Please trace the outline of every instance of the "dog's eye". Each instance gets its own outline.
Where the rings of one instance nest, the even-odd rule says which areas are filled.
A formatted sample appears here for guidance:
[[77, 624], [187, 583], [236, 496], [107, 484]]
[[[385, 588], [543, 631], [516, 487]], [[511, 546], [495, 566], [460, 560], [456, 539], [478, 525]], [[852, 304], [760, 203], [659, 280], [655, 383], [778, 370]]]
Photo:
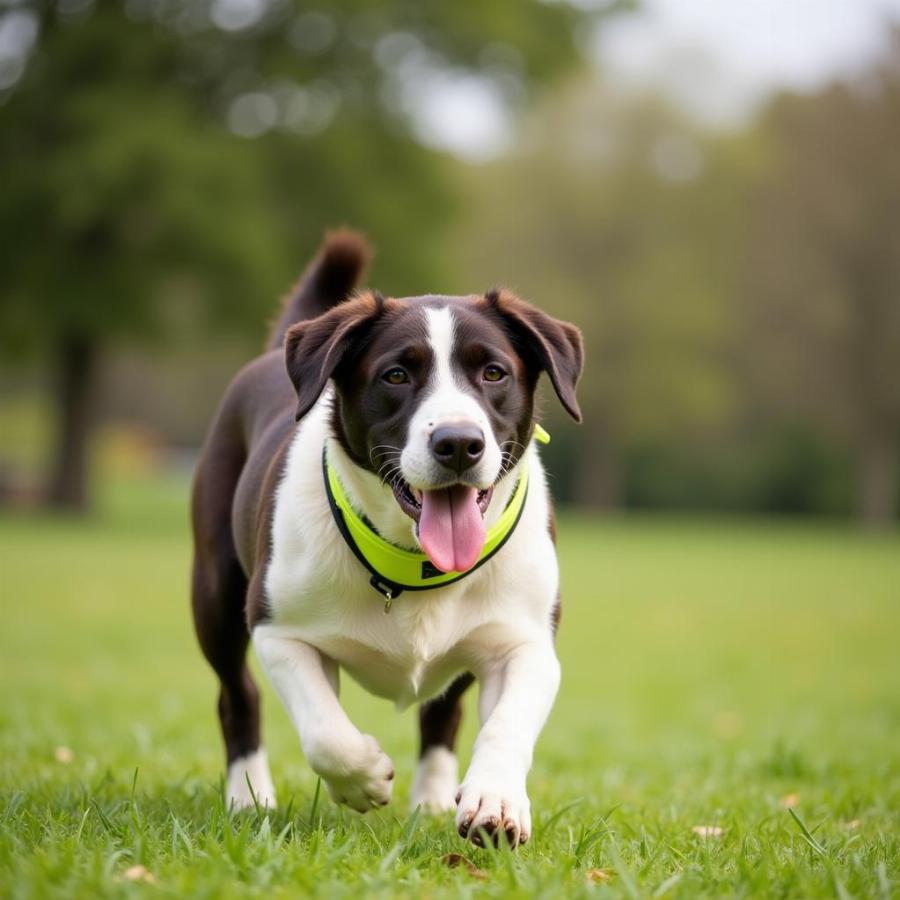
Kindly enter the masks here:
[[406, 383], [410, 380], [405, 370], [399, 367], [393, 367], [385, 372], [382, 377], [383, 380], [392, 385], [398, 385]]
[[483, 370], [483, 380], [495, 383], [501, 381], [506, 377], [506, 372], [499, 366], [494, 364], [490, 364]]

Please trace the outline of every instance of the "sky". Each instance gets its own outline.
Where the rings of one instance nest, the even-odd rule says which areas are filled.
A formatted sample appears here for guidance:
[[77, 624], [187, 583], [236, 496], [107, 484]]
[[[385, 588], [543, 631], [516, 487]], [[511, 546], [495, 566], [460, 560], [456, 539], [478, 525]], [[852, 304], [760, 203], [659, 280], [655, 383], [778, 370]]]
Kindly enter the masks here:
[[892, 18], [900, 23], [900, 0], [645, 0], [645, 11], [606, 23], [598, 32], [591, 49], [612, 80], [623, 87], [660, 86], [677, 103], [707, 122], [726, 124], [741, 120], [774, 90], [782, 86], [802, 91], [815, 89], [837, 76], [858, 70], [879, 53], [886, 40], [885, 23]]
[[[644, 0], [642, 11], [605, 20], [586, 48], [613, 86], [625, 91], [657, 88], [669, 95], [673, 102], [706, 123], [726, 127], [745, 121], [773, 90], [784, 87], [802, 91], [813, 90], [836, 77], [859, 69], [879, 53], [886, 40], [886, 21], [900, 21], [900, 0]], [[461, 77], [457, 83], [450, 77], [423, 89], [419, 104], [418, 127], [421, 139], [476, 162], [501, 154], [511, 139], [512, 127], [500, 99], [476, 80]]]

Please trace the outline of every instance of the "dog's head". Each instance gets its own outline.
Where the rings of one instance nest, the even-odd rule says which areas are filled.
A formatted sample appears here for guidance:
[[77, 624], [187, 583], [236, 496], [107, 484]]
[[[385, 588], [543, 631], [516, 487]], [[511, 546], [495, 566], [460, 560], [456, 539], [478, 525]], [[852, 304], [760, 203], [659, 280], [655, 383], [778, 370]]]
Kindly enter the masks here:
[[317, 318], [292, 326], [286, 338], [287, 369], [298, 395], [298, 420], [312, 408], [331, 378], [336, 386], [335, 432], [353, 462], [374, 473], [391, 488], [399, 506], [412, 520], [414, 534], [434, 565], [443, 571], [466, 571], [477, 562], [487, 535], [483, 519], [495, 485], [518, 462], [533, 431], [534, 394], [540, 373], [546, 371], [563, 406], [578, 422], [581, 416], [574, 391], [584, 362], [579, 329], [553, 318], [506, 291], [492, 291], [481, 297], [429, 297], [395, 300], [368, 292], [341, 304]]

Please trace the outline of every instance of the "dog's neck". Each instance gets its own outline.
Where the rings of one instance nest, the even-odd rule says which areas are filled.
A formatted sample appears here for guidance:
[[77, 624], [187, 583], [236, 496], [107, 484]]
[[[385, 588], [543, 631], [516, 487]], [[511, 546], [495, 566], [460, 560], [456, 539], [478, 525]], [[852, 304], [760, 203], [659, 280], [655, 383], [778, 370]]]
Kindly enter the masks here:
[[[354, 509], [366, 518], [384, 539], [405, 549], [421, 551], [415, 536], [415, 523], [400, 508], [391, 488], [374, 473], [362, 468], [352, 461], [337, 439], [333, 435], [327, 439], [327, 458], [341, 482]], [[485, 515], [485, 523], [488, 529], [496, 523], [509, 501], [519, 478], [520, 466], [527, 464], [530, 454], [526, 452], [521, 459], [497, 484]]]

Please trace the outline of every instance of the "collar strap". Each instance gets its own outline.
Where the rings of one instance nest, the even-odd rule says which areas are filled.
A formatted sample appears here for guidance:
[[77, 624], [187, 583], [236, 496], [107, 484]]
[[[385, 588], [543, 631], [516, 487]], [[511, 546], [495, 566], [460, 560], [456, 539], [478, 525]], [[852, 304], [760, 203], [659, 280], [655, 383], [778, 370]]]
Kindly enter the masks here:
[[[382, 538], [368, 521], [355, 511], [334, 467], [327, 461], [327, 448], [323, 448], [322, 461], [324, 485], [332, 515], [340, 533], [356, 557], [369, 572], [371, 585], [387, 598], [386, 610], [390, 607], [390, 602], [405, 590], [418, 591], [433, 589], [453, 583], [466, 577], [496, 554], [511, 536], [521, 517], [528, 489], [528, 465], [523, 466], [519, 480], [506, 507], [498, 520], [488, 531], [484, 547], [476, 565], [464, 573], [454, 572], [445, 573], [435, 567], [425, 554], [400, 547]], [[549, 434], [536, 424], [533, 437], [541, 443], [549, 443]]]

